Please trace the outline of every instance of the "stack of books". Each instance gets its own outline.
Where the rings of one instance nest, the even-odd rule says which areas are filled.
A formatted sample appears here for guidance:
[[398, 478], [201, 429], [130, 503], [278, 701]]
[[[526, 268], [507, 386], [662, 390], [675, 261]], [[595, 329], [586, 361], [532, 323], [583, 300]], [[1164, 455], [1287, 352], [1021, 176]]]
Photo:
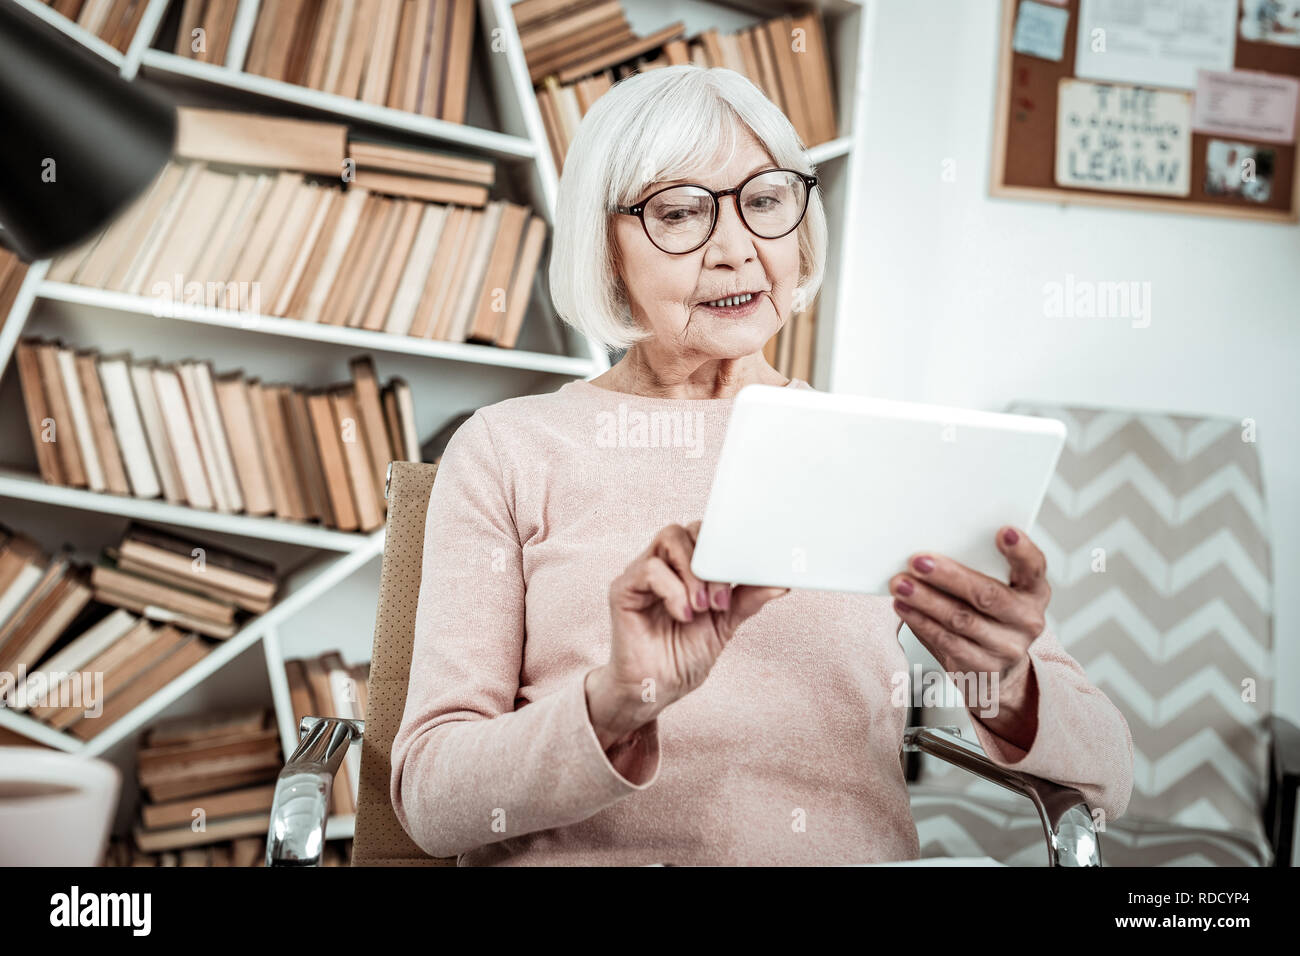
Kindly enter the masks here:
[[274, 601], [280, 583], [274, 566], [223, 548], [132, 522], [117, 545], [105, 549], [94, 567], [75, 562], [67, 546], [51, 557], [28, 535], [0, 526], [0, 672], [16, 676], [4, 689], [3, 705], [86, 740], [99, 733], [207, 654], [213, 645], [200, 638], [227, 639], [253, 614], [264, 613]]
[[182, 303], [423, 338], [515, 347], [527, 311], [547, 234], [546, 222], [527, 206], [488, 197], [496, 173], [490, 162], [360, 141], [348, 143], [346, 126], [225, 111], [181, 108], [176, 155], [141, 196], [103, 232], [54, 260], [46, 279], [153, 297], [157, 308]]
[[[45, 4], [74, 22], [121, 52], [125, 52], [140, 23], [150, 0], [42, 0]], [[229, 0], [232, 6], [237, 5], [237, 0]]]
[[677, 22], [642, 38], [634, 33], [618, 0], [522, 0], [511, 7], [533, 84], [553, 74], [562, 84], [629, 61], [657, 50], [670, 41], [679, 40], [685, 33], [685, 23]]
[[[838, 132], [830, 65], [820, 14], [812, 8], [796, 16], [783, 15], [728, 35], [711, 28], [687, 40], [680, 22], [639, 40], [624, 37], [625, 19], [617, 0], [586, 0], [578, 4], [553, 0], [524, 0], [513, 7], [547, 133], [558, 170], [582, 119], [593, 103], [619, 79], [647, 69], [692, 63], [706, 68], [725, 67], [746, 76], [788, 116], [806, 148], [834, 139]], [[618, 23], [624, 25], [614, 32], [615, 44], [606, 50], [603, 31]]]
[[[130, 839], [110, 838], [103, 865], [107, 867], [152, 867], [207, 866], [260, 867], [265, 865], [267, 842], [265, 836], [250, 836], [203, 846], [155, 853], [149, 853], [139, 850]], [[352, 840], [329, 840], [322, 851], [321, 866], [348, 866], [352, 855]]]
[[[456, 123], [464, 123], [477, 9], [475, 0], [261, 0], [243, 70], [248, 73]], [[233, 17], [234, 0], [184, 0], [175, 43], [176, 54], [198, 57], [196, 29], [204, 28], [206, 44], [218, 46], [206, 58], [221, 64]]]
[[221, 712], [168, 720], [148, 730], [137, 753], [137, 775], [142, 799], [139, 821], [134, 830], [135, 849], [147, 853], [181, 850], [239, 838], [260, 836], [263, 855], [274, 795], [275, 781], [284, 763], [278, 731], [271, 712], [260, 709], [242, 712]]
[[0, 247], [0, 329], [3, 329], [29, 267], [14, 253]]
[[25, 709], [29, 701], [17, 694], [21, 681], [25, 690], [29, 685], [23, 675], [43, 661], [65, 632], [80, 630], [86, 623], [83, 615], [93, 596], [86, 568], [73, 561], [71, 549], [66, 548], [52, 556], [25, 534], [0, 525], [0, 673], [20, 676], [3, 688], [9, 696], [5, 704], [15, 710]]
[[256, 867], [265, 865], [266, 837], [249, 836], [203, 846], [149, 853], [138, 849], [131, 838], [110, 837], [102, 865], [106, 867], [174, 867], [189, 866]]
[[14, 676], [5, 686], [4, 705], [85, 741], [94, 738], [203, 658], [214, 647], [197, 634], [182, 632], [173, 623], [156, 624], [127, 610], [92, 601], [92, 591], [85, 568], [74, 564], [67, 549], [48, 560], [28, 538], [5, 531], [6, 543], [0, 554], [0, 583], [9, 582], [0, 593], [0, 603], [6, 611], [0, 630], [0, 671]]
[[41, 477], [46, 483], [145, 498], [163, 497], [169, 503], [222, 512], [316, 522], [343, 531], [372, 531], [384, 523], [386, 467], [391, 460], [420, 460], [410, 387], [396, 376], [381, 388], [371, 357], [361, 356], [350, 361], [351, 382], [320, 388], [264, 383], [235, 371], [217, 374], [209, 361], [140, 362], [124, 352], [106, 356], [93, 349], [79, 351], [61, 342], [29, 337], [18, 342], [14, 355]]
[[[314, 658], [290, 659], [285, 661], [286, 676], [288, 681], [296, 729], [304, 716], [323, 717], [337, 717], [365, 720], [369, 664], [363, 663], [348, 666], [339, 651], [331, 651]], [[331, 791], [331, 815], [355, 814], [359, 790], [360, 762], [360, 746], [352, 745], [341, 764]]]
[[232, 637], [250, 616], [266, 612], [273, 604], [280, 583], [276, 567], [270, 563], [132, 522], [116, 548], [107, 548], [89, 575], [95, 601], [222, 640]]

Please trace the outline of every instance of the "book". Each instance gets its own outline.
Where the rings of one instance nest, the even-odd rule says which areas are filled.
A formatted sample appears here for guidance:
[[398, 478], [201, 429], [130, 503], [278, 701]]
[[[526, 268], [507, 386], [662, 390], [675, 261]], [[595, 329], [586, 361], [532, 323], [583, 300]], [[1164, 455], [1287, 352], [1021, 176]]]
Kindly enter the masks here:
[[384, 510], [384, 487], [388, 463], [396, 457], [389, 440], [387, 427], [385, 423], [378, 379], [373, 360], [367, 356], [355, 358], [349, 362], [353, 393], [365, 440], [365, 450], [368, 454], [376, 499], [381, 510]]
[[239, 111], [180, 106], [177, 110], [177, 129], [174, 153], [177, 158], [318, 174], [334, 177], [341, 175], [346, 151], [347, 128], [342, 124], [282, 117], [274, 117]]
[[380, 503], [381, 497], [376, 491], [371, 463], [367, 449], [363, 423], [357, 408], [354, 390], [351, 385], [335, 386], [329, 393], [336, 433], [341, 437], [339, 443], [360, 531], [366, 532], [373, 531], [383, 523], [383, 510]]
[[130, 493], [123, 457], [117, 441], [106, 398], [100, 380], [96, 352], [75, 353], [74, 361], [88, 416], [91, 440], [103, 471], [106, 490], [115, 494], [125, 495]]
[[54, 421], [42, 379], [43, 374], [36, 340], [29, 338], [20, 340], [14, 347], [14, 360], [18, 370], [21, 390], [29, 428], [36, 454], [38, 466], [42, 480], [49, 484], [66, 484], [65, 473], [57, 447], [51, 438], [49, 427]]
[[272, 807], [275, 784], [261, 784], [192, 797], [145, 804], [141, 807], [141, 822], [143, 830], [154, 831], [182, 825], [189, 827], [192, 822], [195, 809], [202, 809], [206, 818], [212, 820], [258, 813], [269, 814]]
[[317, 451], [320, 457], [330, 511], [335, 528], [346, 531], [355, 531], [358, 527], [358, 518], [349, 483], [347, 464], [344, 459], [341, 439], [335, 422], [332, 403], [327, 390], [311, 391], [307, 397], [308, 410]]

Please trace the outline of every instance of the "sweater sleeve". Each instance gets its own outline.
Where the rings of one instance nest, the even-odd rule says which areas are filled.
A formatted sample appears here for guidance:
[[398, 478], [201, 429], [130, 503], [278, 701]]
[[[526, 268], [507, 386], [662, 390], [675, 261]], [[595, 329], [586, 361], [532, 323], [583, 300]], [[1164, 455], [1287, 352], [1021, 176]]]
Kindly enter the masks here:
[[601, 747], [588, 713], [585, 684], [590, 667], [572, 675], [553, 692], [516, 710], [525, 628], [525, 590], [521, 547], [506, 482], [484, 413], [480, 409], [455, 432], [439, 462], [426, 519], [421, 582], [406, 705], [392, 748], [390, 795], [398, 820], [417, 845], [434, 857], [452, 857], [478, 846], [582, 821], [618, 800], [653, 784], [660, 769], [657, 719], [606, 752]]
[[998, 736], [980, 720], [978, 707], [967, 707], [976, 734], [987, 755], [996, 764], [1078, 789], [1090, 808], [1104, 810], [1106, 822], [1120, 818], [1129, 804], [1133, 783], [1133, 742], [1126, 719], [1107, 696], [1088, 681], [1081, 666], [1065, 651], [1049, 627], [1027, 649], [1037, 687], [1037, 731], [1027, 751]]

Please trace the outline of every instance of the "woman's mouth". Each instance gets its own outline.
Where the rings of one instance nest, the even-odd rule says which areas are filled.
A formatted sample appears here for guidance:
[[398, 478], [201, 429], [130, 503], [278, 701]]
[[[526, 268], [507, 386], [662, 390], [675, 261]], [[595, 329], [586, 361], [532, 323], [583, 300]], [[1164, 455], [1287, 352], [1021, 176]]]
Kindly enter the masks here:
[[756, 311], [762, 300], [761, 293], [746, 293], [729, 297], [699, 304], [716, 315], [728, 318], [739, 318], [747, 316]]

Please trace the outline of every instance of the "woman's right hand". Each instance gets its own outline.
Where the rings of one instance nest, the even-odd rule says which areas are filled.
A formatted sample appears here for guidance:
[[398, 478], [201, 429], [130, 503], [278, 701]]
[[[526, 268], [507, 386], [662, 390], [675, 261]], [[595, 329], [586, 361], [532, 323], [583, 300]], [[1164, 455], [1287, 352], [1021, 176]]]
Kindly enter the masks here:
[[788, 593], [789, 588], [740, 585], [702, 581], [689, 569], [701, 522], [669, 525], [658, 532], [647, 548], [612, 582], [609, 593], [612, 628], [610, 662], [589, 674], [587, 684], [589, 711], [603, 748], [650, 721], [668, 705], [699, 687], [741, 623], [767, 603]]

